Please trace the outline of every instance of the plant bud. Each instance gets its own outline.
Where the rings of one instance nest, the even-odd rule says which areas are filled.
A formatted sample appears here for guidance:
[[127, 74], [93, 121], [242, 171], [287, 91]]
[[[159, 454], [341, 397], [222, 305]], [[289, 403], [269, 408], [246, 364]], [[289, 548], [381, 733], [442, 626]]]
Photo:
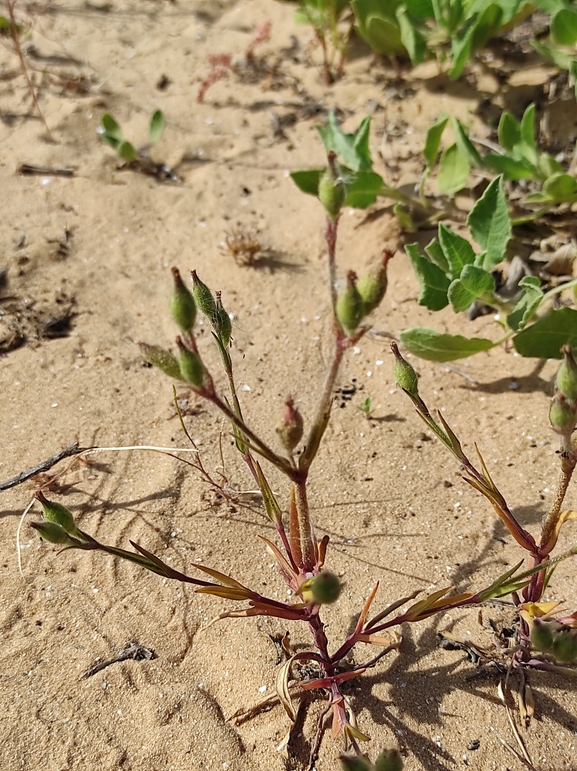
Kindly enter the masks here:
[[371, 765], [366, 756], [341, 756], [340, 758], [342, 769], [345, 771], [371, 771]]
[[531, 630], [531, 644], [534, 649], [542, 652], [546, 652], [550, 650], [553, 644], [553, 630], [550, 622], [545, 621], [537, 617], [534, 619]]
[[318, 197], [324, 208], [329, 218], [334, 221], [338, 218], [341, 209], [346, 197], [346, 188], [343, 180], [340, 174], [335, 153], [331, 151], [328, 154], [328, 162], [329, 164], [320, 177], [318, 187]]
[[56, 502], [49, 501], [40, 490], [36, 495], [43, 508], [43, 513], [46, 520], [57, 525], [67, 533], [78, 537], [81, 536], [73, 517], [72, 513], [64, 506]]
[[193, 285], [192, 293], [197, 306], [201, 311], [209, 320], [213, 326], [217, 318], [217, 307], [216, 302], [210, 289], [197, 276], [196, 271], [192, 271]]
[[216, 313], [215, 330], [223, 346], [226, 348], [230, 341], [232, 330], [232, 325], [230, 317], [222, 305], [221, 296], [221, 292], [216, 292]]
[[577, 659], [577, 631], [568, 627], [564, 627], [553, 635], [552, 654], [556, 660], [564, 663], [568, 663]]
[[199, 388], [202, 387], [204, 379], [204, 367], [200, 358], [197, 353], [191, 350], [184, 345], [180, 339], [176, 339], [179, 350], [179, 355], [178, 360], [180, 372], [185, 381]]
[[340, 595], [342, 587], [340, 580], [335, 574], [328, 571], [323, 571], [314, 578], [311, 585], [311, 589], [314, 602], [318, 604], [331, 604], [335, 602]]
[[397, 749], [390, 749], [382, 752], [378, 757], [375, 764], [375, 771], [402, 771], [403, 765], [402, 757]]
[[574, 428], [577, 417], [577, 412], [569, 401], [563, 395], [560, 391], [557, 391], [551, 401], [549, 415], [551, 424], [555, 432], [563, 435], [570, 436]]
[[302, 439], [304, 424], [302, 416], [294, 404], [294, 400], [290, 397], [288, 397], [279, 423], [275, 429], [283, 446], [291, 454]]
[[364, 315], [367, 315], [378, 307], [385, 295], [387, 287], [387, 265], [393, 254], [391, 251], [385, 250], [381, 261], [378, 265], [371, 268], [359, 278], [357, 285], [357, 289], [364, 303]]
[[46, 541], [51, 543], [63, 545], [73, 545], [73, 542], [67, 532], [56, 522], [48, 521], [37, 523], [31, 523], [31, 525], [38, 533], [41, 538]]
[[556, 387], [566, 399], [573, 401], [577, 401], [577, 363], [574, 358], [572, 349], [570, 345], [565, 345], [560, 349], [564, 355], [564, 360], [561, 364], [556, 377]]
[[357, 277], [353, 270], [347, 274], [347, 284], [345, 289], [338, 293], [336, 304], [336, 312], [337, 318], [343, 329], [349, 335], [353, 335], [364, 315], [364, 304], [356, 284]]
[[151, 345], [142, 342], [138, 344], [143, 358], [150, 364], [159, 369], [166, 374], [174, 379], [183, 380], [178, 360], [173, 354], [159, 346]]
[[414, 369], [401, 355], [396, 344], [392, 342], [391, 349], [395, 357], [394, 371], [394, 375], [397, 385], [413, 397], [418, 397], [418, 376]]
[[170, 308], [171, 316], [182, 332], [187, 333], [191, 332], [193, 328], [196, 316], [196, 305], [192, 295], [182, 280], [179, 270], [173, 266], [172, 271], [174, 282], [174, 286], [170, 301]]

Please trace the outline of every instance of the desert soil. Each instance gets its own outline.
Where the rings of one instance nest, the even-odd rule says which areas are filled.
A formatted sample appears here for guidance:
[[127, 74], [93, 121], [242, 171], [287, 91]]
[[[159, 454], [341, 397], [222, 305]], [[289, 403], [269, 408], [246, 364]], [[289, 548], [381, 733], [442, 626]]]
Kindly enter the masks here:
[[[176, 415], [169, 378], [143, 365], [136, 341], [171, 345], [176, 333], [167, 311], [172, 266], [197, 271], [234, 315], [234, 360], [247, 420], [270, 444], [285, 397], [292, 393], [307, 421], [313, 415], [328, 358], [331, 324], [321, 206], [298, 191], [287, 172], [325, 163], [316, 128], [334, 108], [349, 132], [372, 113], [371, 147], [376, 169], [392, 184], [414, 184], [423, 169], [421, 151], [425, 129], [443, 111], [469, 121], [482, 137], [505, 106], [518, 114], [533, 99], [543, 106], [548, 70], [535, 62], [480, 61], [459, 83], [451, 83], [432, 63], [399, 74], [355, 41], [343, 79], [329, 87], [323, 83], [309, 29], [293, 25], [293, 7], [270, 0], [163, 2], [120, 0], [112, 5], [67, 1], [20, 11], [32, 23], [27, 59], [54, 142], [47, 142], [11, 48], [0, 48], [1, 239], [3, 278], [0, 297], [1, 479], [7, 479], [78, 441], [81, 447], [189, 447]], [[208, 626], [229, 605], [99, 553], [65, 552], [39, 540], [27, 523], [41, 516], [36, 502], [18, 532], [20, 517], [39, 488], [74, 511], [82, 528], [106, 543], [128, 548], [131, 539], [193, 576], [195, 562], [211, 565], [261, 592], [281, 598], [287, 593], [258, 535], [274, 535], [222, 418], [185, 389], [177, 389], [187, 427], [209, 472], [223, 481], [232, 502], [214, 493], [194, 469], [168, 456], [146, 451], [105, 452], [59, 466], [1, 494], [0, 769], [38, 771], [183, 771], [190, 769], [265, 771], [305, 768], [323, 701], [305, 703], [286, 752], [276, 750], [291, 726], [280, 705], [241, 721], [229, 718], [274, 693], [276, 672], [283, 658], [278, 641], [288, 630], [297, 649], [307, 644], [307, 630], [273, 619], [226, 619]], [[463, 482], [459, 468], [426, 429], [394, 382], [388, 337], [368, 333], [345, 359], [330, 427], [311, 476], [310, 498], [319, 535], [330, 534], [328, 565], [347, 585], [339, 601], [326, 612], [331, 645], [338, 646], [378, 580], [377, 609], [415, 591], [485, 586], [523, 556], [487, 503]], [[381, 747], [399, 746], [409, 771], [522, 769], [524, 765], [505, 744], [520, 752], [498, 690], [500, 677], [493, 666], [472, 664], [465, 651], [440, 649], [440, 631], [489, 649], [494, 629], [515, 623], [511, 607], [490, 606], [452, 613], [402, 629], [403, 645], [346, 690], [374, 758]], [[413, 359], [428, 406], [441, 409], [471, 454], [478, 443], [492, 473], [521, 522], [534, 532], [552, 500], [558, 472], [557, 443], [546, 418], [556, 362], [536, 362], [499, 348], [450, 367]], [[365, 211], [346, 211], [340, 225], [339, 276], [393, 247], [387, 296], [371, 320], [376, 332], [397, 336], [403, 328], [425, 323], [448, 332], [499, 336], [491, 315], [470, 322], [447, 311], [433, 316], [417, 304], [418, 285], [409, 267], [398, 226], [385, 200]], [[530, 673], [536, 712], [527, 729], [513, 701], [519, 680], [510, 679], [507, 702], [533, 765], [540, 771], [577, 769], [577, 712], [573, 682], [567, 676]], [[159, 107], [166, 114], [167, 130], [151, 157], [179, 171], [179, 184], [119, 168], [118, 158], [96, 135], [102, 114], [110, 111], [137, 145], [145, 144], [149, 117]], [[567, 99], [544, 106], [552, 150], [574, 145], [577, 122], [575, 102]], [[264, 254], [254, 266], [239, 265], [219, 244], [236, 225], [259, 231]], [[231, 54], [236, 73], [214, 84], [200, 105], [197, 92], [210, 69], [208, 55]], [[574, 600], [577, 565], [565, 561], [554, 576], [547, 598]], [[83, 679], [87, 668], [112, 657], [132, 642], [152, 650], [155, 658], [114, 663]], [[314, 769], [337, 769], [342, 747], [327, 728]], [[271, 22], [270, 39], [258, 48], [254, 66], [243, 58], [258, 25]], [[71, 177], [18, 174], [21, 164], [76, 169]], [[206, 331], [199, 340], [210, 369], [218, 372], [218, 356]], [[284, 505], [288, 497], [285, 481], [272, 470], [270, 480]], [[374, 647], [355, 651], [357, 664], [376, 654]], [[575, 533], [569, 524], [559, 546], [567, 549]], [[371, 421], [357, 408], [372, 398]], [[574, 484], [565, 504], [577, 509]]]

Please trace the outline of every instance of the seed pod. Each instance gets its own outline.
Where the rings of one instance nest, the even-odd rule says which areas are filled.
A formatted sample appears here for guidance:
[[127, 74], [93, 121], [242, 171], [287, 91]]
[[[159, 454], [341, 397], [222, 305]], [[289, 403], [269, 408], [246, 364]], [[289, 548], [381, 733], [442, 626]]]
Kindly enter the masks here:
[[178, 360], [173, 354], [159, 346], [151, 345], [142, 342], [138, 344], [142, 355], [145, 360], [169, 376], [175, 379], [183, 380]]
[[198, 307], [201, 311], [209, 320], [213, 326], [217, 318], [217, 307], [215, 299], [210, 289], [197, 276], [196, 271], [192, 271], [193, 285], [192, 293]]
[[364, 315], [364, 304], [356, 285], [357, 277], [353, 270], [347, 274], [347, 286], [338, 294], [336, 304], [336, 315], [339, 322], [344, 330], [348, 335], [353, 335]]
[[366, 756], [341, 756], [340, 758], [342, 769], [345, 771], [371, 771], [371, 764]]
[[311, 585], [311, 589], [314, 602], [318, 604], [331, 604], [335, 602], [340, 595], [342, 587], [340, 580], [335, 574], [328, 571], [321, 571], [314, 579]]
[[59, 503], [48, 500], [40, 490], [36, 495], [43, 508], [43, 513], [46, 520], [57, 525], [67, 533], [77, 537], [82, 537], [77, 527], [72, 514], [68, 509]]
[[375, 771], [402, 771], [403, 765], [402, 757], [397, 749], [390, 749], [382, 752], [378, 757], [375, 764]]
[[171, 316], [182, 332], [188, 333], [192, 331], [196, 316], [196, 305], [192, 294], [185, 285], [177, 268], [173, 266], [172, 271], [174, 282], [174, 286], [170, 301], [170, 308]]
[[46, 541], [51, 543], [63, 545], [74, 545], [73, 542], [67, 532], [61, 526], [54, 522], [50, 521], [46, 521], [38, 523], [32, 523], [32, 527], [36, 530], [41, 538]]
[[577, 659], [577, 630], [568, 627], [564, 627], [553, 635], [552, 654], [556, 660], [564, 663], [568, 663]]
[[410, 364], [401, 356], [396, 343], [391, 343], [391, 349], [395, 357], [394, 374], [397, 385], [413, 397], [418, 397], [418, 375]]
[[551, 424], [555, 432], [562, 435], [570, 436], [574, 428], [577, 417], [576, 409], [573, 406], [563, 395], [560, 391], [557, 391], [551, 401], [549, 415]]
[[553, 644], [553, 632], [551, 623], [536, 617], [533, 622], [531, 632], [531, 643], [533, 648], [542, 652], [546, 652], [550, 650]]
[[204, 379], [204, 367], [200, 358], [197, 353], [186, 347], [180, 339], [176, 339], [179, 350], [179, 354], [178, 361], [181, 374], [183, 379], [187, 382], [199, 388], [202, 387]]
[[303, 434], [304, 422], [301, 414], [295, 406], [292, 397], [288, 397], [280, 420], [276, 428], [276, 431], [283, 446], [289, 453], [292, 453], [301, 440]]
[[338, 218], [341, 209], [346, 197], [346, 188], [336, 161], [336, 153], [330, 151], [328, 154], [328, 162], [329, 164], [320, 177], [318, 187], [318, 197], [324, 208], [329, 218], [334, 221]]
[[226, 348], [230, 341], [232, 330], [232, 325], [230, 317], [222, 305], [221, 296], [221, 292], [216, 292], [216, 314], [215, 331], [224, 347]]
[[390, 250], [385, 250], [381, 261], [378, 265], [371, 268], [359, 278], [357, 285], [357, 289], [364, 303], [364, 315], [367, 315], [378, 307], [385, 295], [387, 287], [387, 265], [393, 254]]
[[564, 360], [561, 364], [556, 377], [556, 386], [563, 396], [570, 401], [577, 401], [577, 363], [574, 358], [572, 349], [570, 345], [565, 345], [560, 349], [564, 355]]

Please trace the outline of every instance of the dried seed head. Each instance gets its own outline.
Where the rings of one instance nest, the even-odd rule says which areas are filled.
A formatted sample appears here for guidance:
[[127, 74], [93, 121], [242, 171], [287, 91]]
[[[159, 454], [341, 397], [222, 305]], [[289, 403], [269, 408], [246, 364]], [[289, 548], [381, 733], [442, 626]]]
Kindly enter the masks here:
[[179, 351], [178, 361], [181, 375], [185, 381], [199, 388], [202, 387], [204, 379], [204, 367], [200, 358], [197, 353], [187, 348], [179, 337], [177, 340]]
[[364, 315], [367, 315], [378, 307], [385, 295], [387, 287], [387, 267], [388, 261], [393, 257], [393, 251], [385, 250], [382, 258], [378, 265], [372, 267], [360, 277], [357, 283], [357, 289], [364, 303]]
[[410, 364], [401, 356], [396, 343], [391, 343], [391, 349], [395, 357], [394, 374], [397, 385], [413, 397], [418, 397], [418, 375]]
[[173, 354], [159, 346], [151, 345], [142, 342], [138, 344], [142, 355], [145, 360], [162, 371], [169, 376], [175, 379], [183, 380], [178, 360]]
[[318, 197], [324, 208], [329, 218], [334, 221], [338, 218], [341, 209], [346, 197], [346, 188], [336, 160], [336, 153], [330, 151], [328, 154], [328, 166], [320, 176], [318, 188]]
[[331, 604], [335, 602], [340, 595], [342, 587], [340, 580], [335, 574], [328, 571], [323, 571], [314, 578], [311, 585], [311, 589], [314, 602], [318, 604]]
[[237, 223], [230, 231], [226, 231], [224, 235], [224, 242], [220, 245], [229, 252], [240, 266], [252, 266], [256, 263], [266, 250], [262, 243], [258, 229], [247, 227], [243, 227]]
[[563, 396], [570, 401], [577, 401], [577, 363], [575, 360], [571, 346], [565, 345], [560, 349], [564, 355], [564, 359], [559, 368], [556, 379], [556, 386]]
[[288, 397], [280, 420], [276, 428], [276, 431], [283, 446], [291, 454], [302, 439], [304, 424], [302, 416], [295, 405], [292, 397]]
[[196, 305], [192, 294], [185, 285], [177, 268], [173, 266], [172, 271], [174, 282], [174, 286], [170, 301], [170, 308], [171, 316], [182, 332], [187, 333], [191, 332], [193, 328], [196, 316]]
[[352, 335], [356, 330], [364, 315], [364, 304], [361, 296], [357, 288], [357, 277], [353, 270], [347, 274], [347, 286], [337, 295], [336, 308], [336, 316], [341, 326], [348, 335]]
[[402, 757], [397, 749], [390, 749], [382, 752], [378, 757], [375, 764], [375, 771], [402, 771], [403, 765]]

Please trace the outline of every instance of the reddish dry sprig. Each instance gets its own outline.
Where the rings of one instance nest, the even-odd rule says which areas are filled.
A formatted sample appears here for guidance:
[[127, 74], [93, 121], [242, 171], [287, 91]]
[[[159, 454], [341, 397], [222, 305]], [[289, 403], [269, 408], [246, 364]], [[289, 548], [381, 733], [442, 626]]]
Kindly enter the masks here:
[[272, 24], [271, 20], [267, 20], [262, 22], [255, 27], [255, 35], [246, 50], [245, 54], [246, 60], [253, 60], [256, 48], [264, 43], [269, 41]]
[[227, 79], [233, 69], [230, 55], [224, 54], [217, 54], [209, 57], [209, 61], [213, 67], [200, 86], [197, 96], [197, 102], [202, 103], [206, 94], [210, 87], [220, 80]]

